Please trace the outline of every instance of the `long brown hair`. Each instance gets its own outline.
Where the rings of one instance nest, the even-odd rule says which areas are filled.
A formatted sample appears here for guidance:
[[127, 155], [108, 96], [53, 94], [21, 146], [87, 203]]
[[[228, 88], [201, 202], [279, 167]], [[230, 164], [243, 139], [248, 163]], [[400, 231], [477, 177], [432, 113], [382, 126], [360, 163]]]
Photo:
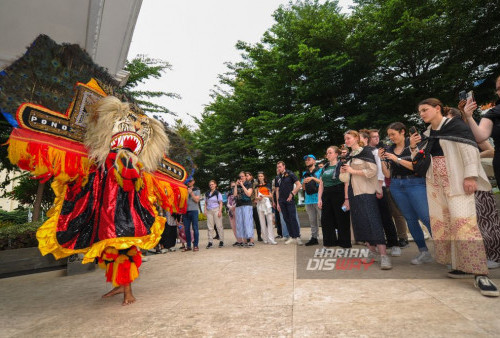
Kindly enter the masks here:
[[258, 178], [259, 175], [262, 174], [264, 178], [264, 185], [268, 184], [267, 183], [267, 178], [264, 172], [263, 171], [259, 171], [257, 174], [257, 178], [259, 186], [261, 184], [259, 179]]

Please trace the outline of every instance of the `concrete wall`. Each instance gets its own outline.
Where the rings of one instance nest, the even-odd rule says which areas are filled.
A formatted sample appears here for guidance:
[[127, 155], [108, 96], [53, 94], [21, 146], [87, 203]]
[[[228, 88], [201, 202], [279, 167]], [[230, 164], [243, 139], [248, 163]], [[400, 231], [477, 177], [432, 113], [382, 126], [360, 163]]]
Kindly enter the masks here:
[[[0, 198], [0, 209], [4, 210], [5, 211], [11, 211], [17, 208], [19, 204], [17, 201], [11, 199], [5, 198]], [[0, 189], [0, 196], [1, 196], [5, 193], [3, 192], [8, 192], [12, 191], [13, 187], [15, 186], [15, 182], [10, 182], [8, 186], [4, 189]], [[7, 178], [7, 172], [6, 170], [2, 170], [1, 172], [0, 170], [0, 182], [4, 182]], [[9, 176], [10, 178], [15, 177], [21, 173], [19, 172], [12, 172]]]

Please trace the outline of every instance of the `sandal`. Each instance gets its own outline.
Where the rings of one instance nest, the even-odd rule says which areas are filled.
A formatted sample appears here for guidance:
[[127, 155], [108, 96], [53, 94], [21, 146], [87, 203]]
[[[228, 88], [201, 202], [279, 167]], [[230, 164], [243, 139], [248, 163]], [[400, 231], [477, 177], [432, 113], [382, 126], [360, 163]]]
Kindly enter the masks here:
[[199, 251], [199, 248], [198, 247], [194, 247], [193, 251]]
[[190, 251], [193, 250], [189, 247], [185, 247], [187, 248], [182, 249], [182, 252]]

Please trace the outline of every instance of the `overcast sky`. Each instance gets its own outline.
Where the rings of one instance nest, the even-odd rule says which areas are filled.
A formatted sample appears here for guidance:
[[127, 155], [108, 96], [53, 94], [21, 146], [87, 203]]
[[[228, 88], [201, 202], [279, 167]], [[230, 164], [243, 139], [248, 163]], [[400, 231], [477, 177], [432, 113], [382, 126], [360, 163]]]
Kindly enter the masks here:
[[[272, 13], [282, 4], [287, 4], [289, 0], [192, 0], [188, 1], [160, 0], [144, 0], [138, 18], [128, 56], [129, 61], [138, 54], [143, 54], [169, 62], [173, 67], [172, 71], [167, 71], [160, 80], [151, 80], [140, 89], [151, 89], [177, 93], [183, 99], [174, 99], [166, 98], [158, 102], [173, 111], [188, 124], [194, 125], [193, 120], [187, 115], [200, 116], [206, 104], [210, 102], [210, 92], [218, 82], [217, 76], [226, 72], [225, 62], [235, 62], [242, 59], [234, 46], [238, 40], [253, 43], [260, 41], [262, 34], [274, 24]], [[348, 6], [352, 5], [352, 0], [338, 1], [344, 12], [348, 12]], [[167, 118], [167, 121], [172, 122], [174, 118]]]

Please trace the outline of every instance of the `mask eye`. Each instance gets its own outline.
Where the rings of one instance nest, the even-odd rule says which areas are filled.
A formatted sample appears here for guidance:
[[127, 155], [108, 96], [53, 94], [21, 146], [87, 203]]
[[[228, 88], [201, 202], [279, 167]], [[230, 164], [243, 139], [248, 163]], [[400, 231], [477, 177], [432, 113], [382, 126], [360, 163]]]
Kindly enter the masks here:
[[130, 120], [132, 120], [134, 123], [137, 119], [134, 115], [130, 114], [129, 114], [129, 116], [128, 116]]

